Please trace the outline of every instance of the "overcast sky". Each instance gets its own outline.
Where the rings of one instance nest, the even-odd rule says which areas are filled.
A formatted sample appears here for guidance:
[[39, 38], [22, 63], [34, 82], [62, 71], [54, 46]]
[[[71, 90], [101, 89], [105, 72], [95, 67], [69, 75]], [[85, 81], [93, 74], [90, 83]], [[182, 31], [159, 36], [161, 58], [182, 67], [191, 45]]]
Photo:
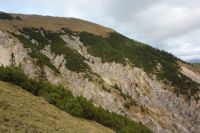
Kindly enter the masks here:
[[147, 43], [153, 46], [167, 51], [172, 53], [177, 56], [185, 60], [196, 59], [200, 59], [200, 0], [0, 0], [0, 9], [1, 11], [17, 13], [36, 14], [57, 16], [72, 17], [80, 18], [94, 22], [111, 28], [133, 39]]

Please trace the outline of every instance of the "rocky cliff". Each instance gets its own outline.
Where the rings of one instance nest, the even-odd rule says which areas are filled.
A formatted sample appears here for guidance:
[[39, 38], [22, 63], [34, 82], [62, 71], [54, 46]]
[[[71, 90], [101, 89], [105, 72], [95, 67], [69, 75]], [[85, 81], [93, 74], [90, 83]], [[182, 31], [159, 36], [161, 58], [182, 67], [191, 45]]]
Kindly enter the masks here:
[[60, 18], [37, 16], [32, 16], [17, 14], [8, 14], [12, 19], [0, 18], [0, 65], [9, 66], [20, 66], [28, 76], [35, 78], [43, 78], [55, 84], [62, 84], [71, 90], [75, 96], [82, 96], [92, 101], [94, 105], [99, 106], [121, 115], [124, 115], [134, 120], [142, 123], [157, 133], [170, 133], [174, 132], [181, 133], [198, 133], [200, 130], [200, 73], [199, 69], [190, 65], [168, 53], [153, 48], [147, 45], [130, 39], [108, 28], [85, 21], [71, 18]]

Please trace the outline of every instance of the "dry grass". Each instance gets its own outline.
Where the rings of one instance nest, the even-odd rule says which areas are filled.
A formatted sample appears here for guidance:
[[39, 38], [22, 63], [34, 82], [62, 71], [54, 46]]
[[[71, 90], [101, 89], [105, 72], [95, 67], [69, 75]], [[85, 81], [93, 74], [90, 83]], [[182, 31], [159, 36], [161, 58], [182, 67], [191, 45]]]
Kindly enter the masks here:
[[57, 133], [115, 133], [110, 129], [106, 128], [94, 122], [88, 121], [81, 119], [76, 118], [64, 112], [49, 104], [43, 99], [39, 97], [34, 96], [18, 87], [4, 82], [0, 82], [0, 133], [20, 133], [24, 132], [33, 133], [50, 133], [48, 132]]
[[74, 31], [83, 31], [91, 33], [98, 35], [105, 36], [110, 32], [114, 31], [108, 28], [86, 21], [78, 19], [72, 18], [53, 17], [47, 16], [28, 15], [23, 15], [19, 14], [16, 16], [20, 16], [22, 19], [21, 21], [17, 20], [10, 20], [12, 21], [6, 20], [0, 20], [0, 30], [14, 30], [19, 29], [25, 27], [35, 27], [37, 28], [42, 27], [46, 29], [47, 30], [57, 31], [58, 30], [61, 28], [69, 28]]

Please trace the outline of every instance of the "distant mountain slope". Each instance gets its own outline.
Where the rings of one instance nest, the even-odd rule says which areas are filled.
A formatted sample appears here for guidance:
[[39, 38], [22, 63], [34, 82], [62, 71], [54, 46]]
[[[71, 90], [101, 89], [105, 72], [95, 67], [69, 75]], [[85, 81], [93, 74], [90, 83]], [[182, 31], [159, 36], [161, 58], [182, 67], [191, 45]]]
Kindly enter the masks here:
[[186, 60], [191, 63], [195, 63], [200, 64], [200, 59], [195, 59], [191, 60]]
[[174, 132], [189, 133], [198, 133], [200, 126], [199, 120], [200, 116], [200, 73], [197, 68], [164, 51], [159, 50], [145, 44], [126, 37], [118, 33], [111, 29], [82, 20], [70, 18], [63, 18], [31, 15], [11, 14], [2, 13], [0, 16], [0, 65], [9, 66], [16, 66], [21, 67], [28, 76], [32, 78], [47, 80], [54, 84], [62, 84], [66, 89], [70, 89], [74, 96], [82, 96], [93, 102], [94, 105], [99, 106], [109, 111], [125, 116], [134, 121], [140, 122], [148, 127], [156, 133], [170, 133]]
[[0, 21], [0, 24], [1, 30], [13, 30], [20, 29], [24, 27], [42, 27], [46, 29], [47, 30], [56, 31], [60, 30], [60, 28], [64, 27], [69, 28], [75, 31], [83, 31], [91, 33], [98, 35], [106, 36], [108, 34], [106, 33], [112, 32], [112, 30], [108, 28], [94, 23], [79, 19], [73, 18], [54, 17], [53, 18], [49, 16], [30, 15], [16, 14], [12, 14], [12, 16], [6, 13], [2, 12], [0, 12], [0, 20], [4, 20], [2, 21]]
[[198, 67], [200, 66], [200, 63], [194, 63], [192, 64]]
[[110, 129], [106, 128], [94, 122], [88, 121], [81, 119], [76, 118], [64, 112], [59, 110], [55, 107], [46, 102], [43, 98], [36, 97], [29, 93], [16, 86], [4, 82], [0, 82], [0, 133], [14, 132], [18, 132], [20, 133], [24, 132], [33, 133], [39, 132], [46, 133], [44, 132], [61, 133], [115, 133]]

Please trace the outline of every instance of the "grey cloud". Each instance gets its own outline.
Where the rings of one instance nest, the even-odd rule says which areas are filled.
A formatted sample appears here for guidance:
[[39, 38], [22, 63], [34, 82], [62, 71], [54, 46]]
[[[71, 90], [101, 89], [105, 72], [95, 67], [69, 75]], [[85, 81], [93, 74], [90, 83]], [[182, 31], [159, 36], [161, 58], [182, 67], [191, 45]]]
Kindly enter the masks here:
[[[161, 1], [155, 1], [150, 3], [148, 0], [144, 3], [136, 1], [129, 2], [127, 7], [125, 4], [125, 10], [120, 10], [121, 13], [113, 15], [120, 26], [116, 28], [123, 33], [130, 37], [138, 39], [136, 40], [141, 40], [154, 46], [168, 51], [183, 59], [198, 58], [200, 57], [199, 44], [200, 40], [198, 37], [199, 33], [195, 32], [198, 29], [200, 29], [200, 6], [197, 5], [200, 4], [199, 0], [190, 2], [182, 0], [176, 0], [167, 2]], [[123, 2], [122, 4], [118, 3], [117, 5], [120, 5], [123, 7]], [[131, 9], [131, 5], [136, 4]], [[119, 7], [114, 9], [119, 9]], [[136, 5], [138, 7], [135, 9]]]
[[200, 45], [199, 47], [200, 40], [199, 36], [200, 32], [200, 0], [194, 0], [190, 1], [186, 0], [167, 0], [169, 1], [161, 0], [99, 0], [51, 0], [53, 1], [45, 0], [34, 0], [30, 1], [24, 0], [0, 0], [0, 9], [10, 12], [35, 13], [39, 14], [48, 15], [71, 17], [75, 17], [88, 20], [100, 24], [110, 27], [114, 29], [123, 34], [136, 40], [142, 41], [151, 45], [158, 48], [166, 50], [170, 52], [183, 59], [193, 59], [200, 58]]

